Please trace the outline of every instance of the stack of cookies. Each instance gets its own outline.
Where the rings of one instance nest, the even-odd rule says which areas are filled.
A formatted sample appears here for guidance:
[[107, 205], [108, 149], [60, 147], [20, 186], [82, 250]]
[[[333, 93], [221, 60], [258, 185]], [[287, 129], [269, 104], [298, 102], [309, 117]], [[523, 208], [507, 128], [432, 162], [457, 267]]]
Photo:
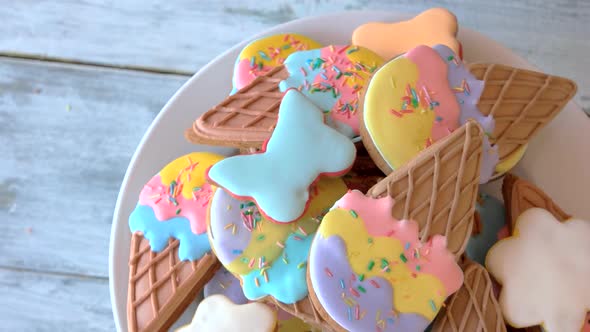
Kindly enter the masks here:
[[[589, 307], [590, 289], [580, 282], [590, 276], [590, 267], [582, 264], [557, 287], [545, 283], [560, 275], [555, 268], [569, 268], [576, 257], [550, 261], [547, 275], [528, 286], [522, 277], [539, 271], [536, 264], [524, 264], [540, 238], [553, 231], [556, 235], [547, 245], [563, 246], [567, 236], [587, 251], [587, 245], [576, 240], [587, 234], [590, 223], [569, 219], [551, 200], [526, 198], [525, 193], [540, 192], [509, 175], [505, 183], [507, 209], [497, 200], [479, 192], [479, 186], [509, 171], [522, 158], [528, 141], [561, 111], [576, 92], [576, 84], [568, 79], [493, 63], [471, 64], [463, 62], [456, 17], [446, 10], [435, 7], [406, 22], [365, 24], [356, 29], [349, 45], [323, 45], [306, 36], [293, 33], [273, 35], [253, 41], [243, 49], [235, 64], [232, 90], [226, 99], [198, 116], [184, 135], [192, 143], [234, 147], [238, 153], [228, 157], [198, 151], [172, 161], [147, 183], [129, 220], [132, 236], [127, 320], [131, 331], [159, 331], [168, 329], [203, 289], [207, 298], [200, 304], [192, 323], [182, 331], [213, 331], [242, 328], [252, 331], [420, 331], [506, 331], [508, 325], [519, 328], [541, 325], [548, 331], [579, 331]], [[543, 285], [550, 289], [544, 301], [524, 295]], [[533, 219], [543, 226], [530, 227]], [[571, 293], [574, 284], [582, 289]]]

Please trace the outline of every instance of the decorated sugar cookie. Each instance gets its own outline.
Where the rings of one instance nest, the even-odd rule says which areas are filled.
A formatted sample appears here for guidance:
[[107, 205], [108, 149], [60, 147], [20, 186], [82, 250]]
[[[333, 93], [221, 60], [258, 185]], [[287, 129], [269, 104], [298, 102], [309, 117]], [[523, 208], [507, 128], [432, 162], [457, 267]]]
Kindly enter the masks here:
[[519, 215], [512, 236], [500, 241], [490, 249], [486, 258], [486, 266], [489, 271], [502, 285], [499, 301], [506, 321], [515, 327], [525, 327], [541, 324], [546, 332], [579, 332], [585, 323], [586, 315], [590, 307], [590, 288], [587, 283], [590, 278], [590, 261], [587, 257], [590, 252], [590, 221], [572, 218], [562, 223], [546, 209], [533, 207]]
[[294, 303], [306, 297], [308, 293], [306, 277], [307, 258], [311, 242], [322, 217], [328, 210], [347, 190], [342, 180], [333, 178], [323, 178], [312, 189], [309, 210], [295, 222], [288, 224], [271, 222], [261, 215], [253, 202], [236, 200], [222, 189], [216, 190], [211, 202], [209, 222], [211, 244], [218, 258], [227, 269], [241, 279], [245, 296], [251, 300], [257, 300], [269, 295], [281, 302], [289, 304]]
[[204, 299], [199, 305], [191, 323], [178, 329], [176, 332], [230, 332], [241, 331], [264, 332], [271, 332], [275, 331], [277, 323], [276, 313], [273, 309], [262, 303], [252, 303], [237, 305], [223, 295], [214, 295]]
[[205, 181], [205, 170], [224, 157], [211, 153], [199, 152], [185, 155], [168, 164], [144, 186], [139, 195], [139, 202], [129, 217], [129, 225], [131, 233], [129, 257], [129, 277], [127, 301], [127, 324], [129, 332], [165, 330], [172, 325], [200, 291], [206, 282], [220, 265], [212, 253], [206, 230], [206, 212], [212, 192], [210, 186]]
[[446, 136], [460, 126], [461, 109], [454, 92], [448, 81], [448, 65], [435, 50], [427, 46], [418, 46], [407, 53], [383, 65], [373, 76], [367, 88], [362, 109], [362, 118], [361, 133], [363, 142], [377, 165], [387, 174], [403, 165], [413, 158], [421, 151], [436, 141]]
[[433, 8], [423, 12], [410, 20], [400, 22], [392, 23], [373, 22], [364, 24], [355, 29], [352, 36], [352, 42], [357, 45], [367, 47], [387, 60], [391, 59], [412, 49], [420, 45], [435, 46], [433, 45], [442, 44], [448, 46], [456, 54], [461, 55], [460, 45], [456, 37], [458, 29], [458, 25], [456, 17], [448, 10], [441, 8]]
[[326, 114], [328, 123], [346, 136], [354, 137], [359, 135], [358, 105], [364, 88], [374, 71], [383, 64], [383, 59], [371, 51], [363, 47], [348, 45], [331, 45], [320, 49], [297, 52], [289, 56], [284, 64], [289, 73], [289, 77], [280, 83], [279, 87], [283, 92], [290, 88], [297, 88]]
[[468, 120], [472, 119], [478, 122], [484, 131], [485, 134], [483, 144], [483, 155], [480, 173], [480, 183], [486, 183], [492, 178], [499, 162], [498, 150], [496, 146], [492, 146], [488, 138], [494, 131], [495, 127], [495, 121], [492, 115], [483, 115], [479, 110], [477, 106], [480, 97], [484, 87], [484, 82], [475, 78], [469, 71], [460, 58], [448, 47], [444, 45], [435, 45], [433, 48], [447, 64], [447, 72], [448, 82], [454, 93], [460, 108], [460, 116], [459, 121], [461, 125], [465, 124]]
[[320, 306], [335, 323], [349, 331], [424, 331], [437, 314], [446, 298], [459, 289], [463, 281], [463, 274], [454, 257], [446, 248], [445, 236], [436, 235], [423, 244], [418, 239], [418, 225], [415, 221], [397, 220], [391, 216], [394, 201], [388, 196], [378, 199], [370, 198], [357, 191], [351, 191], [336, 203], [331, 211], [324, 217], [311, 248], [309, 260], [309, 281], [315, 305]]
[[477, 212], [478, 218], [476, 218], [472, 237], [470, 238], [465, 251], [466, 256], [472, 260], [480, 264], [485, 264], [485, 258], [488, 251], [493, 245], [501, 239], [509, 236], [509, 230], [506, 221], [506, 214], [504, 204], [496, 198], [486, 194], [480, 193], [475, 207]]
[[261, 153], [229, 157], [214, 165], [208, 172], [208, 177], [211, 182], [227, 191], [236, 198], [254, 201], [264, 216], [279, 223], [293, 222], [304, 214], [309, 204], [309, 188], [321, 176], [339, 176], [345, 174], [351, 167], [355, 159], [356, 150], [353, 143], [346, 137], [324, 123], [322, 113], [312, 102], [296, 90], [290, 89], [285, 95], [281, 103], [277, 125], [271, 137]]
[[294, 52], [315, 49], [321, 47], [319, 43], [312, 39], [300, 34], [291, 33], [273, 35], [260, 38], [249, 43], [240, 53], [235, 63], [233, 79], [233, 92], [243, 88], [257, 77], [263, 75], [273, 68], [277, 67], [283, 64], [288, 56]]
[[149, 241], [152, 252], [159, 252], [167, 246], [169, 237], [175, 238], [180, 241], [179, 254], [181, 260], [197, 260], [210, 250], [206, 232], [206, 213], [212, 188], [205, 182], [205, 171], [214, 164], [224, 158], [220, 155], [204, 152], [197, 152], [186, 155], [175, 160], [165, 167], [145, 185], [141, 192], [138, 205], [129, 217], [129, 225], [132, 233], [141, 232]]

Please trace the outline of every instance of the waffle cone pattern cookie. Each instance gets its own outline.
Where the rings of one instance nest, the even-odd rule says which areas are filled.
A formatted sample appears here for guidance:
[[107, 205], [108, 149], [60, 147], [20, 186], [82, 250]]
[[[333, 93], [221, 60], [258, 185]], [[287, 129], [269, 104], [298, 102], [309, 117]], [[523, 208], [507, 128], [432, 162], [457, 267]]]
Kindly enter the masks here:
[[527, 144], [534, 135], [545, 126], [560, 112], [576, 93], [577, 88], [576, 83], [568, 79], [533, 71], [496, 64], [471, 64], [468, 69], [478, 79], [484, 81], [484, 88], [478, 103], [479, 110], [486, 116], [491, 115], [496, 120], [495, 128], [490, 137], [490, 142], [498, 147], [499, 161], [503, 161], [523, 146]]
[[447, 302], [446, 306], [442, 308], [433, 326], [432, 331], [437, 332], [506, 332], [506, 328], [502, 314], [494, 294], [492, 282], [488, 273], [483, 266], [471, 261], [467, 261], [462, 267], [464, 271], [464, 284]]
[[507, 323], [518, 328], [534, 327], [539, 324], [546, 332], [561, 331], [577, 332], [588, 328], [587, 312], [590, 308], [590, 290], [587, 286], [587, 282], [590, 278], [590, 264], [586, 257], [590, 252], [590, 246], [587, 240], [590, 235], [590, 221], [569, 217], [542, 191], [526, 181], [513, 177], [508, 177], [504, 184], [503, 192], [514, 223], [511, 236], [500, 241], [491, 248], [486, 258], [486, 266], [488, 270], [502, 286], [499, 303]]
[[132, 233], [129, 263], [128, 311], [128, 326], [130, 331], [161, 331], [171, 326], [203, 288], [219, 266], [217, 258], [212, 255], [206, 232], [206, 210], [211, 194], [211, 188], [205, 182], [205, 170], [224, 157], [209, 153], [201, 152], [188, 154], [173, 161], [165, 167], [145, 185], [140, 194], [139, 202], [129, 218], [129, 225]]
[[392, 215], [398, 219], [412, 219], [418, 222], [420, 229], [420, 237], [424, 240], [436, 234], [446, 236], [448, 249], [458, 257], [462, 254], [472, 231], [474, 207], [477, 196], [480, 164], [482, 149], [482, 131], [480, 125], [470, 120], [463, 126], [444, 139], [434, 144], [405, 166], [392, 173], [379, 183], [369, 190], [368, 195], [375, 197], [380, 197], [388, 195], [394, 199], [395, 203], [392, 210]]
[[210, 144], [242, 148], [254, 147], [260, 148], [265, 140], [270, 136], [277, 122], [278, 112], [283, 94], [279, 89], [279, 83], [289, 75], [284, 66], [279, 66], [270, 70], [263, 75], [256, 78], [249, 84], [203, 114], [193, 123], [192, 128], [186, 129], [185, 136], [188, 141], [197, 144]]

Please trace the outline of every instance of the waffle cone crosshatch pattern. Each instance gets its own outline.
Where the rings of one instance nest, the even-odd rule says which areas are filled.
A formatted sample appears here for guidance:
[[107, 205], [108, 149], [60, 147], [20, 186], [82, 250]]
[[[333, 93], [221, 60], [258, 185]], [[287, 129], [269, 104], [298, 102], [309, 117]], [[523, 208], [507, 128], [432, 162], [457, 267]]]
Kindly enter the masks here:
[[189, 305], [195, 299], [206, 283], [213, 275], [220, 265], [215, 256], [209, 253], [197, 261], [181, 261], [178, 257], [179, 240], [170, 239], [168, 245], [163, 251], [156, 253], [152, 251], [147, 240], [139, 233], [133, 233], [131, 243], [129, 264], [128, 315], [129, 331], [162, 331], [170, 327], [176, 319]]
[[221, 144], [234, 147], [247, 148], [251, 147], [258, 148], [262, 146], [263, 142], [269, 138], [277, 122], [279, 108], [283, 95], [279, 88], [279, 82], [288, 77], [288, 70], [283, 66], [274, 68], [264, 75], [257, 78], [236, 93], [228, 97], [221, 103], [205, 113], [194, 122], [192, 128], [187, 129], [186, 136], [189, 141], [197, 144], [210, 143]]

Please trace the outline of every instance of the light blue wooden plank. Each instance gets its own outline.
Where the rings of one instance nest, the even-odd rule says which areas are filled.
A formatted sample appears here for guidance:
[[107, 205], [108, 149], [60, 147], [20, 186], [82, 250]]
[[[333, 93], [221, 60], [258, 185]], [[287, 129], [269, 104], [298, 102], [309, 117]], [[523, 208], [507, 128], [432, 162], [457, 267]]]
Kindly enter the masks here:
[[114, 331], [114, 321], [112, 317], [107, 280], [69, 276], [51, 275], [10, 270], [0, 269], [0, 331], [35, 331], [39, 332], [70, 331]]
[[182, 0], [176, 1], [142, 0], [111, 1], [101, 0], [84, 0], [50, 1], [20, 0], [4, 2], [0, 8], [3, 23], [0, 27], [0, 53], [10, 54], [14, 53], [70, 59], [112, 65], [156, 68], [161, 70], [193, 73], [216, 56], [238, 42], [274, 25], [301, 17], [351, 9], [386, 10], [415, 13], [434, 6], [447, 7], [457, 15], [461, 26], [475, 29], [501, 42], [547, 72], [572, 78], [581, 86], [576, 100], [588, 109], [590, 105], [590, 45], [586, 35], [590, 28], [590, 0], [533, 0], [501, 1], [471, 0], [418, 2], [411, 0], [392, 1], [388, 0], [287, 0], [273, 1], [243, 0], [238, 2], [229, 0]]
[[0, 233], [3, 239], [0, 243], [0, 265], [51, 271], [75, 273], [106, 277], [110, 228], [115, 201], [126, 167], [141, 137], [161, 108], [186, 79], [186, 77], [100, 69], [47, 63], [0, 59]]

